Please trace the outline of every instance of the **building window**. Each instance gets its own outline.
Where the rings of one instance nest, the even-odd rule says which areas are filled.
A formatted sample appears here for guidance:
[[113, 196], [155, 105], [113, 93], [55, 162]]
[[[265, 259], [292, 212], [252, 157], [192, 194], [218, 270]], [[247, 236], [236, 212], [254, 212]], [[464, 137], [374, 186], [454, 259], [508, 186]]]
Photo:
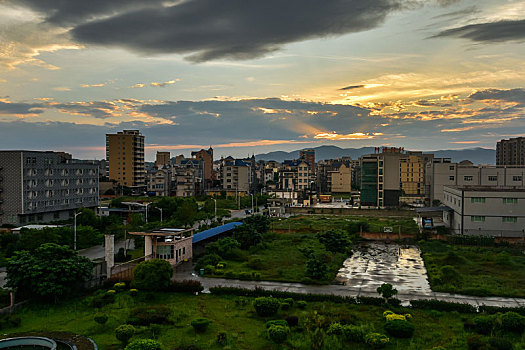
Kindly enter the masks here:
[[522, 176], [520, 175], [516, 176], [513, 176], [513, 181], [522, 181]]
[[454, 181], [455, 177], [453, 176], [449, 176], [449, 180], [452, 181]]
[[473, 181], [473, 176], [464, 176], [464, 181]]
[[502, 222], [505, 223], [517, 223], [517, 217], [502, 217]]
[[379, 161], [378, 164], [379, 167], [383, 167], [383, 161]]
[[454, 166], [449, 166], [449, 170], [454, 170]]
[[488, 176], [488, 181], [497, 181], [497, 176]]
[[472, 198], [471, 199], [471, 203], [484, 203], [486, 202], [486, 198], [484, 197], [474, 197]]
[[485, 216], [471, 216], [471, 221], [474, 222], [485, 222]]
[[518, 204], [518, 198], [503, 198], [503, 204]]

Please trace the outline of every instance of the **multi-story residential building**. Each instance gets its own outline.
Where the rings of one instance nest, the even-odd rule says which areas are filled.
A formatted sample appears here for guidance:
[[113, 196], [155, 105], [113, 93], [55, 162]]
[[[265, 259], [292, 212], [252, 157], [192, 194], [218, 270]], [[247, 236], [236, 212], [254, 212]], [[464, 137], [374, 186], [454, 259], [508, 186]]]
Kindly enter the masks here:
[[21, 225], [29, 223], [41, 223], [68, 219], [73, 216], [76, 210], [81, 207], [94, 208], [98, 207], [99, 183], [98, 165], [91, 162], [73, 160], [70, 154], [61, 152], [21, 151], [0, 151], [0, 224]]
[[231, 156], [222, 160], [222, 188], [226, 190], [232, 190], [246, 192], [250, 191], [252, 183], [251, 184], [252, 172], [252, 167], [248, 164], [242, 159], [233, 159]]
[[311, 172], [311, 166], [304, 160], [301, 159], [297, 160], [285, 160], [282, 165], [279, 171], [279, 179], [280, 189], [287, 191], [305, 190], [311, 188], [314, 181], [314, 178]]
[[169, 196], [170, 194], [172, 178], [171, 173], [171, 167], [166, 166], [161, 168], [156, 168], [148, 172], [148, 182], [147, 180], [148, 195], [161, 196]]
[[351, 193], [351, 182], [352, 172], [350, 163], [341, 163], [337, 169], [338, 170], [330, 171], [331, 185], [331, 193]]
[[311, 172], [315, 175], [316, 167], [315, 154], [315, 150], [311, 149], [307, 149], [305, 150], [301, 150], [299, 155], [299, 159], [303, 159], [304, 160], [308, 163], [311, 168]]
[[405, 152], [403, 148], [382, 148], [381, 153], [377, 153], [363, 156], [360, 158], [361, 164], [361, 205], [382, 207], [397, 206], [401, 203], [412, 203], [423, 202], [425, 198], [425, 182], [424, 169], [425, 159], [433, 159], [433, 155], [429, 155], [418, 152]]
[[192, 152], [191, 154], [195, 159], [203, 161], [204, 173], [204, 181], [205, 189], [211, 189], [213, 182], [213, 149], [210, 147], [208, 150], [202, 149], [200, 151]]
[[163, 166], [167, 166], [171, 164], [170, 152], [159, 152], [159, 150], [156, 154], [156, 158], [155, 165], [157, 168], [162, 168]]
[[139, 190], [145, 187], [145, 177], [144, 146], [144, 136], [137, 130], [125, 130], [116, 134], [106, 134], [106, 157], [108, 164], [109, 179], [117, 182], [119, 185], [134, 188]]
[[496, 153], [496, 165], [518, 165], [525, 166], [525, 137], [519, 137], [517, 138], [513, 138], [506, 140], [504, 139], [497, 142]]
[[429, 190], [429, 197], [431, 202], [437, 201], [444, 202], [444, 196], [443, 191], [444, 186], [479, 186], [506, 187], [510, 186], [515, 187], [524, 188], [525, 166], [500, 166], [480, 165], [476, 166], [469, 162], [453, 163], [450, 158], [436, 158], [426, 164], [426, 186]]
[[204, 176], [205, 168], [204, 161], [191, 158], [180, 159], [180, 163], [175, 166], [174, 173], [175, 177], [174, 181], [175, 185], [175, 195], [178, 197], [190, 197], [203, 194], [204, 188]]
[[455, 234], [476, 235], [488, 235], [502, 237], [525, 237], [525, 192], [524, 188], [481, 186], [444, 186], [443, 192], [444, 196], [443, 203], [451, 209], [443, 212], [443, 221]]

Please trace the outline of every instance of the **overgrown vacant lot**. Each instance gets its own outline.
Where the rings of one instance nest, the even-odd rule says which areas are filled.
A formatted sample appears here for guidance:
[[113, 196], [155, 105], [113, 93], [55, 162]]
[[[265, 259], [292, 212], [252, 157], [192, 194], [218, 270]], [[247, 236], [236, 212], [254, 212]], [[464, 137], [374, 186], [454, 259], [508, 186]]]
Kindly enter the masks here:
[[481, 247], [470, 246], [448, 245], [440, 241], [427, 241], [420, 244], [432, 289], [441, 292], [453, 292], [462, 294], [482, 296], [491, 295], [521, 297], [525, 297], [525, 255], [520, 248], [511, 248]]
[[[322, 344], [316, 349], [370, 349], [370, 345], [345, 339], [340, 335], [330, 335], [329, 328], [332, 323], [360, 326], [366, 332], [386, 333], [385, 328], [384, 307], [334, 303], [330, 302], [308, 302], [305, 308], [298, 308], [297, 298], [289, 309], [280, 309], [275, 316], [261, 317], [254, 312], [253, 298], [229, 296], [201, 295], [197, 296], [178, 293], [151, 293], [141, 292], [133, 298], [126, 290], [117, 293], [114, 302], [97, 309], [92, 306], [92, 296], [54, 306], [29, 305], [20, 311], [21, 325], [15, 328], [3, 328], [2, 333], [41, 331], [69, 331], [91, 337], [97, 342], [99, 349], [110, 350], [123, 349], [113, 332], [117, 326], [133, 320], [133, 309], [144, 307], [153, 312], [159, 308], [168, 311], [167, 320], [148, 326], [135, 325], [136, 331], [134, 338], [156, 338], [162, 343], [165, 350], [188, 349], [190, 345], [195, 345], [190, 349], [276, 349], [277, 345], [268, 339], [265, 325], [266, 321], [298, 316], [298, 325], [290, 327], [290, 332], [280, 349], [313, 349], [313, 343]], [[475, 315], [465, 315], [454, 312], [443, 312], [395, 308], [391, 310], [399, 314], [411, 313], [410, 323], [416, 327], [412, 338], [396, 338], [389, 335], [390, 342], [385, 349], [431, 349], [441, 346], [446, 350], [467, 349], [467, 338], [475, 332], [465, 330], [464, 322], [469, 323]], [[212, 322], [203, 333], [196, 333], [190, 324], [197, 317], [204, 317]], [[520, 334], [504, 333], [502, 337], [515, 344], [520, 343]], [[96, 324], [93, 316], [103, 314], [109, 317], [106, 325]], [[220, 345], [217, 339], [226, 339]]]
[[[293, 282], [316, 283], [330, 283], [335, 277], [347, 255], [342, 253], [332, 253], [324, 251], [324, 247], [317, 238], [315, 233], [304, 233], [278, 234], [266, 233], [263, 237], [263, 243], [239, 254], [235, 259], [222, 259], [225, 263], [223, 269], [214, 269], [214, 276], [219, 277]], [[321, 259], [327, 263], [327, 271], [322, 279], [314, 279], [307, 277], [306, 256], [300, 251], [306, 247], [325, 252]], [[210, 277], [210, 271], [206, 271]]]
[[410, 234], [414, 234], [418, 233], [418, 228], [416, 222], [411, 218], [374, 217], [348, 216], [333, 216], [310, 215], [306, 216], [296, 216], [280, 220], [275, 220], [272, 225], [273, 229], [278, 230], [288, 230], [298, 232], [320, 232], [332, 229], [338, 229], [346, 230], [350, 229], [351, 233], [355, 233], [359, 232], [359, 226], [363, 226], [363, 232], [379, 233], [383, 231], [384, 227], [392, 227], [394, 232], [398, 232], [398, 228], [401, 227], [401, 233]]

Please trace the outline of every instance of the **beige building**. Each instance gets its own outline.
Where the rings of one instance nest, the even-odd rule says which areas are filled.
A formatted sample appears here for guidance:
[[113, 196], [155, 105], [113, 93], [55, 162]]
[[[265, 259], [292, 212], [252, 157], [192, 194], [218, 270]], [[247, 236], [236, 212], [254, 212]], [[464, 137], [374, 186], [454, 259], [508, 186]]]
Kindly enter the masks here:
[[301, 191], [302, 190], [309, 189], [314, 179], [310, 165], [304, 160], [300, 159], [301, 160], [288, 160], [284, 161], [279, 171], [279, 175], [280, 189], [284, 190], [288, 190], [292, 191], [297, 190]]
[[171, 163], [170, 152], [159, 152], [159, 150], [156, 154], [156, 158], [155, 165], [156, 167], [161, 168], [164, 166], [169, 166]]
[[223, 160], [222, 171], [222, 175], [223, 189], [227, 190], [244, 191], [246, 192], [250, 190], [251, 168], [247, 163], [240, 159], [234, 159], [230, 157]]
[[481, 186], [444, 186], [443, 193], [443, 203], [451, 209], [443, 213], [443, 221], [455, 234], [476, 235], [487, 235], [499, 237], [525, 237], [525, 192], [524, 188]]
[[331, 193], [351, 193], [351, 183], [352, 171], [351, 166], [342, 163], [337, 170], [329, 171], [331, 179]]
[[426, 168], [426, 185], [429, 189], [431, 202], [439, 200], [444, 203], [444, 186], [479, 186], [502, 187], [517, 187], [524, 188], [524, 180], [525, 166], [496, 166], [482, 165], [476, 166], [469, 162], [453, 163], [450, 158], [436, 158], [431, 162], [427, 163]]
[[169, 168], [162, 168], [160, 169], [155, 169], [149, 172], [148, 173], [148, 194], [155, 193], [155, 196], [170, 196], [171, 172]]
[[125, 130], [116, 134], [106, 134], [106, 157], [109, 169], [109, 179], [115, 181], [122, 186], [131, 187], [145, 187], [144, 143], [144, 136], [137, 130]]
[[184, 229], [162, 228], [162, 229], [146, 232], [130, 232], [131, 235], [135, 235], [144, 236], [145, 239], [144, 252], [146, 260], [157, 259], [163, 259], [169, 261], [173, 266], [192, 259], [192, 249], [193, 229]]
[[496, 165], [525, 165], [525, 137], [518, 137], [505, 140], [506, 139], [501, 140], [497, 142], [496, 153]]

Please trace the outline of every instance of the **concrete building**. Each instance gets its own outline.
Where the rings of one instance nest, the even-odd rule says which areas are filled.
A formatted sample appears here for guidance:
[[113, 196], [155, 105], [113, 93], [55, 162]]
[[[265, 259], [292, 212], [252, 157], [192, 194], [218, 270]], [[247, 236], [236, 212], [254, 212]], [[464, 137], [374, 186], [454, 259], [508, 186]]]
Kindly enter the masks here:
[[501, 237], [525, 237], [525, 190], [512, 187], [468, 186], [444, 186], [444, 204], [451, 209], [443, 212], [443, 220], [445, 224], [454, 234], [477, 235], [487, 235]]
[[191, 260], [193, 256], [192, 246], [193, 232], [194, 229], [186, 229], [162, 228], [162, 229], [145, 232], [130, 232], [131, 235], [135, 235], [144, 236], [145, 239], [144, 252], [146, 260], [157, 259], [163, 259], [168, 261], [174, 266], [181, 264], [182, 262]]
[[299, 155], [299, 159], [303, 159], [304, 160], [310, 165], [312, 174], [316, 175], [315, 174], [316, 168], [315, 154], [315, 150], [311, 149], [307, 149], [305, 150], [301, 150]]
[[285, 160], [282, 165], [279, 171], [279, 179], [280, 189], [285, 191], [304, 190], [311, 188], [312, 182], [314, 182], [314, 177], [313, 177], [310, 165], [304, 160], [300, 159], [298, 160]]
[[202, 149], [199, 151], [190, 153], [192, 157], [203, 162], [204, 174], [204, 183], [205, 189], [211, 189], [213, 182], [213, 149], [210, 147], [208, 150]]
[[252, 172], [251, 168], [244, 160], [240, 159], [234, 159], [231, 156], [222, 160], [222, 188], [226, 190], [231, 190], [247, 192], [251, 189], [251, 182]]
[[444, 186], [480, 186], [503, 187], [519, 187], [524, 188], [525, 166], [500, 166], [480, 165], [476, 166], [471, 163], [453, 163], [450, 158], [436, 158], [426, 164], [425, 181], [429, 194], [430, 202], [439, 201], [444, 203]]
[[155, 166], [159, 168], [162, 168], [163, 166], [167, 166], [171, 164], [170, 152], [161, 152], [157, 151], [156, 156]]
[[496, 153], [496, 165], [516, 165], [525, 166], [525, 137], [520, 137], [516, 138], [512, 138], [507, 140], [504, 139], [497, 142]]
[[204, 188], [204, 176], [205, 168], [204, 161], [191, 158], [185, 158], [180, 160], [180, 163], [174, 167], [175, 176], [174, 183], [175, 196], [180, 197], [190, 197], [203, 194]]
[[171, 167], [163, 167], [158, 169], [154, 169], [148, 173], [148, 183], [147, 187], [148, 195], [161, 196], [169, 196], [171, 188]]
[[109, 179], [117, 182], [119, 185], [137, 189], [145, 188], [145, 180], [144, 143], [144, 136], [137, 130], [125, 130], [116, 134], [106, 134], [106, 157], [108, 164]]
[[21, 151], [0, 151], [0, 224], [10, 224], [18, 226], [30, 223], [42, 223], [69, 219], [81, 207], [94, 208], [98, 207], [99, 185], [98, 165], [87, 162], [73, 160], [70, 154], [61, 152]]
[[350, 163], [341, 163], [337, 169], [329, 172], [331, 181], [330, 180], [331, 188], [331, 193], [351, 193], [351, 185], [352, 171]]

